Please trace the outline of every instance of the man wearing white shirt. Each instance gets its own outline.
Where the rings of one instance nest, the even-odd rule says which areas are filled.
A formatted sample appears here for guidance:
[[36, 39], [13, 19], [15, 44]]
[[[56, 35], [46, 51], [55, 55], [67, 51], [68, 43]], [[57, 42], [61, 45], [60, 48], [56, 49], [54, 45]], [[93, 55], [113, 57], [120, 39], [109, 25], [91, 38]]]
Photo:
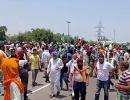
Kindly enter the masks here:
[[[42, 59], [41, 57], [42, 64], [43, 62], [45, 66], [47, 62], [48, 63], [50, 59], [50, 54], [47, 46], [46, 45], [45, 49], [42, 54]], [[45, 67], [47, 67], [46, 65]], [[47, 63], [47, 65], [48, 65], [48, 64]]]
[[109, 82], [109, 73], [114, 67], [108, 62], [103, 59], [105, 59], [103, 54], [100, 54], [99, 57], [99, 61], [98, 61], [96, 66], [97, 74], [97, 86], [96, 90], [97, 88], [95, 95], [95, 100], [99, 100], [100, 92], [102, 87], [104, 90], [104, 100], [109, 100], [108, 86]]
[[47, 73], [47, 67], [51, 56], [48, 49], [48, 46], [45, 46], [45, 50], [43, 51], [41, 60], [42, 64], [44, 67], [44, 69], [46, 81], [47, 83], [49, 81]]
[[[56, 96], [57, 94], [57, 97], [60, 93], [61, 88], [60, 87], [60, 80], [61, 70], [63, 67], [63, 63], [61, 59], [59, 57], [58, 59], [58, 54], [56, 51], [52, 53], [53, 57], [54, 58], [51, 58], [48, 65], [47, 72], [49, 75], [51, 89], [51, 93], [53, 93], [49, 96], [52, 98]], [[55, 88], [57, 93], [55, 96]]]
[[69, 71], [70, 75], [75, 66], [77, 66], [77, 57], [78, 59], [77, 54], [74, 54], [72, 60], [71, 60], [65, 65], [68, 67]]
[[[68, 66], [69, 78], [71, 85], [73, 87], [73, 81], [72, 74], [75, 66], [77, 66], [77, 57], [78, 59], [77, 54], [74, 54], [72, 60], [71, 60], [66, 64], [67, 68]], [[72, 97], [74, 97], [74, 93], [73, 88], [72, 88]]]

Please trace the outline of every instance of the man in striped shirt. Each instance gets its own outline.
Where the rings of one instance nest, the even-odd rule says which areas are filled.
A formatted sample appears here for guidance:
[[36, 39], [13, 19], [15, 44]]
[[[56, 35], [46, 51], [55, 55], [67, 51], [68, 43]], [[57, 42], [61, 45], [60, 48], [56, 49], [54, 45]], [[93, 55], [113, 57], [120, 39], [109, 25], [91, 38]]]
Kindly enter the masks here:
[[129, 63], [127, 61], [123, 61], [122, 63], [121, 61], [120, 68], [121, 72], [122, 72], [120, 76], [119, 77], [119, 83], [115, 84], [115, 86], [119, 92], [119, 97], [120, 99], [118, 100], [130, 100], [130, 76]]

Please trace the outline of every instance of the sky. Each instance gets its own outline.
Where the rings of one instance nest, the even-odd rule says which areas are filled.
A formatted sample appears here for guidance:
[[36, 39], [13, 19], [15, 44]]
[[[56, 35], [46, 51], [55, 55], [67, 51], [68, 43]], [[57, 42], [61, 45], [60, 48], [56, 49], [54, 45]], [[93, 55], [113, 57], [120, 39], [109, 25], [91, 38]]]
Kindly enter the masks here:
[[23, 32], [28, 31], [32, 28], [44, 28], [49, 29], [54, 32], [57, 33], [63, 33], [67, 34], [67, 25], [66, 21], [70, 21], [71, 22], [70, 27], [70, 35], [73, 36], [77, 36], [85, 38], [87, 40], [96, 40], [96, 31], [97, 31], [96, 27], [101, 19], [102, 24], [104, 28], [102, 34], [113, 40], [114, 36], [114, 32], [113, 32], [115, 29], [115, 36], [116, 41], [119, 41], [130, 42], [130, 0], [0, 0], [0, 26], [4, 26], [3, 25], [7, 26], [8, 30], [7, 34], [16, 34], [20, 32]]

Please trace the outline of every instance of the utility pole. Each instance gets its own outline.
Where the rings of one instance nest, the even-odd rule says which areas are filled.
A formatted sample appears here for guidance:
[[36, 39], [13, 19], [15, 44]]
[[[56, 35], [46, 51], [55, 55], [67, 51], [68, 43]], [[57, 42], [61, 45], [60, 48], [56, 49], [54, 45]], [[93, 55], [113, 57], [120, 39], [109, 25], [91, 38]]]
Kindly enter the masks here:
[[68, 25], [68, 38], [70, 35], [70, 24], [71, 22], [70, 21], [66, 21]]
[[67, 40], [69, 44], [70, 40], [69, 42], [70, 38], [70, 24], [71, 22], [70, 21], [66, 21], [68, 26], [68, 40]]

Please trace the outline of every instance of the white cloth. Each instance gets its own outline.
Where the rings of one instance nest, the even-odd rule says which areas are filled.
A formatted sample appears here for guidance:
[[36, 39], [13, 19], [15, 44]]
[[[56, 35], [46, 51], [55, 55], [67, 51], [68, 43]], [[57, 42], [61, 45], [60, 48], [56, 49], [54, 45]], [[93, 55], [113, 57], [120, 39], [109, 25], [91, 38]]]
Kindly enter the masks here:
[[86, 51], [87, 50], [83, 50], [83, 60], [84, 66], [87, 66], [88, 65], [87, 61], [88, 63], [88, 59]]
[[17, 51], [21, 51], [22, 49], [23, 48], [19, 47], [18, 46]]
[[20, 67], [24, 67], [25, 64], [27, 64], [27, 60], [19, 60], [19, 65]]
[[78, 66], [77, 65], [77, 60], [76, 60], [73, 59], [69, 61], [66, 65], [70, 71], [70, 73], [73, 73], [74, 67]]
[[113, 56], [116, 61], [119, 62], [120, 55], [117, 51], [116, 54]]
[[[72, 60], [69, 61], [66, 65], [68, 68], [70, 72], [68, 73], [70, 74], [69, 77], [71, 85], [73, 87], [73, 84], [74, 78], [71, 79], [71, 74], [73, 74], [74, 67], [78, 66], [77, 65], [77, 60], [72, 59]], [[74, 96], [74, 92], [73, 88], [72, 89], [72, 96]]]
[[52, 94], [53, 94], [57, 93], [55, 91], [56, 88], [56, 91], [60, 91], [60, 78], [61, 70], [63, 67], [63, 63], [61, 59], [59, 58], [58, 57], [55, 61], [53, 58], [51, 58], [48, 65], [47, 72], [48, 74], [49, 72], [50, 85]]
[[113, 66], [108, 62], [104, 61], [103, 65], [102, 63], [101, 65], [99, 61], [98, 61], [96, 66], [97, 70], [97, 79], [103, 81], [107, 81], [109, 78], [109, 72], [115, 67]]
[[10, 85], [10, 95], [11, 93], [10, 97], [11, 95], [11, 100], [24, 100], [23, 97], [23, 96], [20, 91], [17, 85], [15, 84], [17, 83], [12, 82]]
[[47, 69], [47, 73], [49, 73], [50, 79], [52, 81], [56, 80], [57, 77], [60, 77], [60, 72], [63, 67], [63, 63], [61, 59], [59, 58], [58, 57], [55, 61], [53, 58], [51, 58]]
[[127, 51], [124, 55], [124, 61], [128, 61], [130, 57], [129, 53]]
[[29, 49], [27, 49], [27, 54], [29, 58], [32, 54], [33, 52], [33, 51]]
[[49, 50], [44, 50], [42, 54], [41, 60], [43, 64], [44, 63], [49, 62], [51, 56], [49, 52]]
[[111, 64], [114, 68], [117, 67], [115, 64], [115, 62], [118, 66], [119, 63], [114, 57], [113, 59], [112, 57]]

